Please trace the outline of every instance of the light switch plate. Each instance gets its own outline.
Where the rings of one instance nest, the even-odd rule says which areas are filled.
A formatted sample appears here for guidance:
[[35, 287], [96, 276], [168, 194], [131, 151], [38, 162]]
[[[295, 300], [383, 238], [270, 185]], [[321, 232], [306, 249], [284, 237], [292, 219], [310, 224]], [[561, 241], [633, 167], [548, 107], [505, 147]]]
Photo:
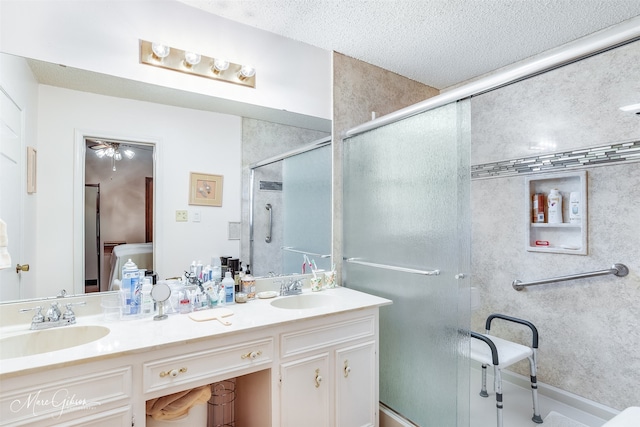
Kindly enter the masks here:
[[176, 222], [187, 222], [188, 220], [188, 211], [186, 210], [176, 210]]

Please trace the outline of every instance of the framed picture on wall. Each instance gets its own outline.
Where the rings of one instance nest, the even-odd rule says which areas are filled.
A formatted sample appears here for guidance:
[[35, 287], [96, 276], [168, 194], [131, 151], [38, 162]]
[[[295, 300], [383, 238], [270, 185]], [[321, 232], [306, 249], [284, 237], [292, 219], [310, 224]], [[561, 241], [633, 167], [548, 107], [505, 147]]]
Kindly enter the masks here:
[[190, 177], [189, 205], [195, 205], [222, 207], [223, 176], [191, 172]]

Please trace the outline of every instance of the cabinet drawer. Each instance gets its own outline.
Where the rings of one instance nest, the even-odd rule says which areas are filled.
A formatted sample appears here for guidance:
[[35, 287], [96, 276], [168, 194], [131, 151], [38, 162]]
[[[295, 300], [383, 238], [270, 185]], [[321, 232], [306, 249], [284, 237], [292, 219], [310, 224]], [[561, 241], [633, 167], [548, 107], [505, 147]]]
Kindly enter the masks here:
[[286, 357], [335, 345], [362, 338], [375, 336], [375, 320], [374, 316], [367, 316], [361, 318], [342, 322], [322, 327], [308, 329], [301, 332], [286, 333], [281, 336], [281, 357]]
[[74, 378], [45, 383], [36, 387], [32, 386], [8, 392], [3, 392], [0, 402], [1, 425], [30, 425], [28, 426], [59, 424], [65, 421], [84, 417], [101, 409], [112, 406], [117, 402], [127, 403], [131, 399], [132, 379], [131, 367], [125, 367], [92, 374], [82, 375]]
[[179, 356], [171, 357], [149, 362], [143, 364], [143, 392], [147, 393], [212, 377], [229, 374], [228, 378], [240, 370], [247, 374], [246, 369], [268, 365], [273, 361], [273, 339], [266, 339], [202, 351]]

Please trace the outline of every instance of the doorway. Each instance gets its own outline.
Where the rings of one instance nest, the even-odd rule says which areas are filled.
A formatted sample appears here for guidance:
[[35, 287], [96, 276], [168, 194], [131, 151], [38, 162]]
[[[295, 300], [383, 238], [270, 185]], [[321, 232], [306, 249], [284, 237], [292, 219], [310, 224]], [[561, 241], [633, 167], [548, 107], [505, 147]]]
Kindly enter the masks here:
[[[85, 148], [84, 180], [86, 186], [97, 186], [99, 190], [99, 219], [95, 227], [88, 227], [87, 216], [93, 221], [96, 217], [95, 204], [87, 205], [87, 197], [85, 194], [85, 255], [84, 272], [85, 292], [110, 290], [114, 274], [116, 256], [114, 252], [118, 246], [146, 244], [150, 247], [153, 240], [153, 214], [154, 210], [153, 191], [154, 167], [154, 144], [86, 136], [84, 140]], [[92, 277], [94, 260], [97, 256], [96, 277]], [[85, 286], [97, 280], [97, 286]], [[138, 267], [152, 269], [152, 264]]]

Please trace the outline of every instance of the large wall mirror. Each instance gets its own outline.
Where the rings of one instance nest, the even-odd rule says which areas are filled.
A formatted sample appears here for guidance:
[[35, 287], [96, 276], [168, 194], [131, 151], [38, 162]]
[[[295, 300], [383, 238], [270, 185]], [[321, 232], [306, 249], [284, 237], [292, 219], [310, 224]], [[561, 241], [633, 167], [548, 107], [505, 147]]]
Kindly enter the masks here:
[[[108, 252], [121, 243], [147, 244], [152, 255], [151, 267], [162, 277], [180, 276], [194, 258], [208, 263], [211, 257], [229, 255], [241, 257], [249, 251], [249, 235], [243, 231], [240, 241], [230, 235], [229, 224], [241, 222], [244, 229], [248, 209], [248, 168], [242, 164], [248, 144], [259, 145], [260, 133], [248, 138], [242, 116], [226, 114], [210, 97], [0, 53], [0, 82], [7, 105], [17, 97], [23, 124], [13, 128], [22, 129], [24, 146], [34, 146], [37, 158], [37, 187], [34, 193], [26, 193], [27, 156], [19, 149], [14, 155], [17, 161], [16, 179], [10, 187], [3, 178], [0, 218], [10, 218], [9, 239], [24, 245], [14, 250], [13, 264], [30, 264], [30, 270], [17, 273], [14, 267], [0, 271], [0, 302], [21, 299], [51, 297], [63, 289], [70, 293], [84, 293], [89, 268], [85, 263], [87, 245], [102, 265], [100, 290], [108, 290], [106, 248]], [[100, 208], [90, 215], [102, 224], [111, 223], [110, 227], [125, 227], [123, 220], [108, 221], [106, 217], [122, 216], [127, 206], [109, 206], [105, 199], [106, 185], [125, 177], [127, 158], [117, 161], [116, 171], [107, 172], [99, 186], [84, 185], [97, 183], [85, 178], [85, 158], [95, 155], [99, 144], [114, 143], [136, 150], [135, 159], [147, 161], [143, 178], [152, 178], [153, 185], [142, 198], [152, 203], [145, 220], [153, 225], [150, 232], [143, 223], [134, 227], [142, 235], [131, 238], [101, 236], [87, 243], [84, 201], [91, 200], [91, 206]], [[188, 205], [188, 184], [190, 172], [213, 173], [225, 176], [224, 200], [221, 209]], [[330, 133], [331, 122], [312, 117], [311, 126], [306, 129], [285, 120], [280, 125], [301, 130], [295, 142], [301, 146]], [[263, 152], [252, 150], [253, 162], [293, 147], [273, 147]], [[176, 210], [187, 210], [191, 215], [185, 223], [176, 222]], [[5, 203], [9, 194], [15, 194], [17, 205]], [[278, 128], [265, 139], [276, 139]], [[19, 73], [29, 74], [24, 79], [16, 78]], [[2, 117], [5, 126], [12, 117]], [[3, 136], [3, 150], [9, 146]]]

